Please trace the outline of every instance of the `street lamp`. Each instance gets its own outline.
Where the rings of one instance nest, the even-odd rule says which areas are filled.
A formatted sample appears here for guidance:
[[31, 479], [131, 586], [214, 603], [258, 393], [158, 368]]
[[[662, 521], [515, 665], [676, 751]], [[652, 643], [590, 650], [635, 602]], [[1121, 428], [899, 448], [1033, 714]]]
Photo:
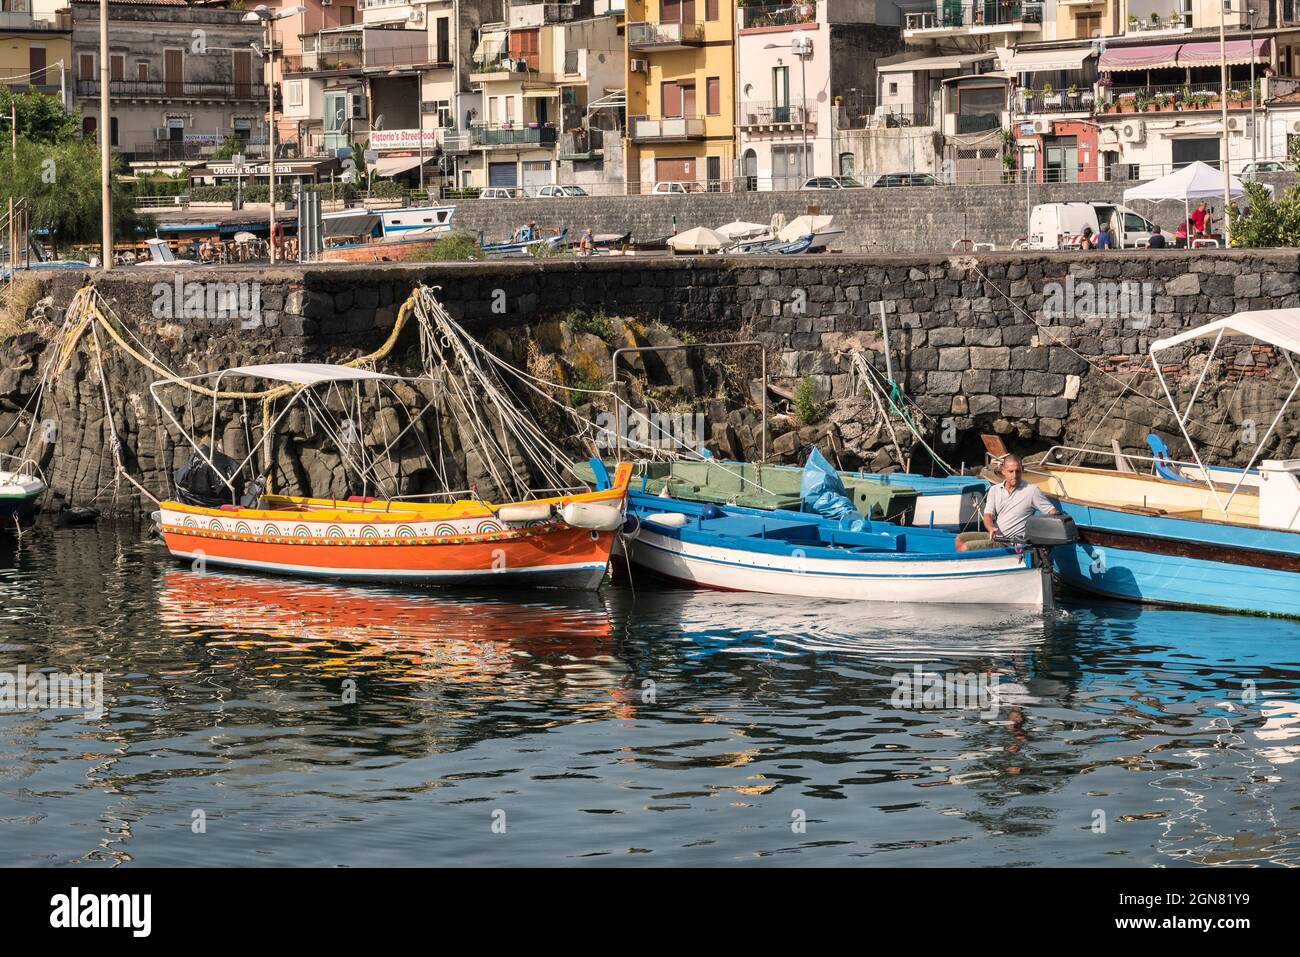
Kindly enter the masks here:
[[763, 49], [788, 49], [795, 53], [799, 58], [801, 66], [801, 76], [802, 120], [801, 124], [802, 140], [801, 164], [802, 170], [802, 176], [806, 181], [809, 175], [808, 168], [808, 133], [806, 83], [806, 61], [812, 54], [812, 40], [808, 37], [797, 37], [788, 44], [766, 44]]
[[273, 11], [262, 3], [252, 10], [245, 13], [242, 20], [246, 22], [260, 22], [265, 26], [267, 40], [266, 53], [268, 96], [269, 209], [269, 254], [271, 263], [275, 263], [277, 258], [275, 239], [276, 224], [275, 211], [276, 202], [275, 187], [275, 79], [274, 75], [275, 21], [288, 18], [305, 12], [307, 7], [301, 5]]

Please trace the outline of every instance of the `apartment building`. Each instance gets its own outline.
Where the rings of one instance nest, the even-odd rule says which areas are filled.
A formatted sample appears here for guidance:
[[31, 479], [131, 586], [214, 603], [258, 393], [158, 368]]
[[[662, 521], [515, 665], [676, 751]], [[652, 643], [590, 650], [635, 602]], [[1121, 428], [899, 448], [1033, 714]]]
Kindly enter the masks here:
[[405, 175], [428, 186], [449, 185], [456, 180], [456, 164], [469, 153], [464, 124], [478, 101], [469, 84], [473, 53], [482, 24], [502, 0], [356, 0], [358, 16], [302, 34], [300, 53], [283, 55], [284, 123], [291, 124], [304, 156], [336, 155], [361, 142], [376, 157], [370, 167], [379, 176]]
[[626, 185], [629, 193], [651, 192], [658, 182], [685, 182], [713, 192], [731, 188], [736, 171], [736, 78], [735, 37], [737, 5], [731, 0], [626, 0], [626, 84], [627, 138], [625, 147]]
[[862, 92], [875, 90], [877, 62], [902, 50], [899, 9], [893, 3], [870, 0], [808, 0], [804, 2], [739, 4], [737, 55], [740, 94], [737, 127], [740, 162], [738, 187], [748, 189], [795, 189], [812, 176], [853, 176], [858, 157], [838, 133], [851, 111], [862, 109]]
[[[508, 187], [534, 193], [543, 186], [560, 182], [561, 163], [567, 159], [570, 177], [581, 169], [583, 183], [594, 192], [622, 193], [622, 168], [615, 169], [605, 160], [604, 129], [618, 130], [617, 114], [601, 110], [594, 121], [590, 111], [621, 91], [625, 69], [618, 11], [605, 3], [599, 17], [591, 0], [573, 3], [509, 3], [502, 20], [483, 26], [470, 79], [480, 102], [469, 124], [471, 154], [461, 166], [459, 185], [466, 187]], [[602, 133], [597, 146], [593, 129]]]
[[[1269, 2], [1223, 6], [1212, 0], [1183, 0], [1171, 6], [1151, 0], [1108, 0], [1087, 4], [1059, 1], [1055, 41], [1021, 43], [1004, 57], [1004, 69], [1015, 78], [1011, 102], [1016, 174], [1037, 181], [1088, 181], [1155, 177], [1197, 160], [1218, 164], [1226, 159], [1235, 172], [1254, 161], [1281, 158], [1277, 138], [1266, 131], [1266, 103], [1283, 79], [1294, 75], [1300, 48], [1300, 12], [1295, 3]], [[1221, 14], [1227, 38], [1225, 51], [1228, 70], [1227, 127], [1224, 131], [1219, 28]]]
[[69, 72], [72, 61], [72, 20], [65, 3], [33, 6], [32, 0], [0, 0], [0, 81], [17, 91], [36, 91], [61, 97], [66, 104], [70, 102]]
[[[262, 60], [253, 47], [263, 39], [260, 24], [243, 22], [243, 11], [189, 5], [182, 0], [109, 0], [110, 143], [130, 161], [175, 161], [200, 158], [231, 135], [250, 144], [266, 143], [267, 89], [263, 82]], [[99, 56], [99, 5], [97, 0], [71, 0], [73, 76], [75, 80], [75, 106], [81, 110], [85, 135], [101, 136]]]

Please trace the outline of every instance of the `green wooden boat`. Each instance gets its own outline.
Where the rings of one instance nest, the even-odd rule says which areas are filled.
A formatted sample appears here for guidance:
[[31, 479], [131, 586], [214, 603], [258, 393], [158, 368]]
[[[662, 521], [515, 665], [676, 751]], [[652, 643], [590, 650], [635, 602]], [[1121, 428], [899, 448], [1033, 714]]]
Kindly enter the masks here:
[[[629, 488], [656, 496], [666, 488], [669, 496], [688, 501], [716, 504], [733, 504], [764, 510], [801, 510], [801, 469], [749, 463], [694, 461], [641, 462]], [[918, 491], [907, 486], [861, 478], [841, 472], [840, 476], [854, 505], [864, 518], [909, 524], [918, 499]], [[585, 482], [596, 481], [589, 463], [577, 463], [576, 470]]]

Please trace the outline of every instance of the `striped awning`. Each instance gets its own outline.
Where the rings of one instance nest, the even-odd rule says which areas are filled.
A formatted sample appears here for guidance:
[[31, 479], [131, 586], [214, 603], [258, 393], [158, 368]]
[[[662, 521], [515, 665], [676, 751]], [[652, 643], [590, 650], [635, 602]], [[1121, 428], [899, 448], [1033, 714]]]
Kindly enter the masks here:
[[[1269, 39], [1256, 39], [1253, 44], [1249, 39], [1228, 41], [1224, 46], [1223, 55], [1228, 65], [1241, 65], [1270, 59], [1267, 52]], [[1178, 54], [1178, 65], [1188, 67], [1214, 65], [1219, 65], [1222, 59], [1219, 41], [1202, 42], [1182, 44]]]
[[1181, 43], [1108, 48], [1103, 51], [1099, 63], [1099, 68], [1102, 72], [1152, 69], [1178, 66], [1178, 56]]

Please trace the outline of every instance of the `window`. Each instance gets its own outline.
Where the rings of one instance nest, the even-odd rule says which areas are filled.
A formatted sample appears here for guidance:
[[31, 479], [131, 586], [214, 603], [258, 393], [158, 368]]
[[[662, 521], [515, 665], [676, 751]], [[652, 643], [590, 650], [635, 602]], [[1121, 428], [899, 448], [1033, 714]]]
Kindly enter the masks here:
[[81, 81], [93, 81], [97, 80], [95, 68], [95, 58], [93, 54], [87, 53], [81, 53], [78, 57], [78, 76]]
[[1005, 98], [1005, 87], [997, 86], [964, 87], [958, 90], [958, 104], [957, 133], [981, 132], [998, 129], [1001, 125], [1001, 113], [1004, 108]]
[[772, 90], [773, 122], [786, 123], [790, 121], [790, 108], [789, 67], [785, 66], [772, 68]]
[[29, 82], [35, 86], [42, 86], [46, 84], [46, 48], [42, 46], [29, 46]]
[[895, 81], [891, 81], [888, 85], [888, 91], [890, 96], [897, 96], [898, 92], [898, 83]]
[[575, 74], [579, 73], [578, 58], [579, 60], [579, 50], [575, 49], [566, 49], [564, 57], [564, 74]]
[[136, 78], [138, 82], [147, 82], [149, 79], [149, 65], [148, 61], [137, 61]]
[[288, 106], [295, 107], [299, 107], [303, 105], [303, 91], [302, 89], [303, 81], [296, 80], [294, 81], [289, 81], [285, 84], [286, 102]]
[[499, 97], [490, 97], [488, 100], [488, 122], [491, 127], [498, 123], [498, 115]]
[[661, 83], [661, 117], [682, 117], [682, 93], [680, 84], [675, 81]]
[[449, 17], [438, 17], [436, 27], [436, 63], [450, 63], [449, 42]]
[[540, 32], [537, 28], [527, 30], [511, 30], [509, 37], [509, 51], [512, 58], [525, 60], [529, 70], [536, 71], [540, 69]]
[[855, 164], [854, 153], [840, 153], [839, 160], [839, 176], [853, 176]]
[[121, 54], [110, 54], [110, 80], [115, 82], [124, 80], [125, 75], [125, 56]]
[[515, 118], [515, 110], [514, 105], [515, 97], [511, 95], [503, 97], [503, 122], [513, 123]]
[[118, 134], [118, 116], [110, 116], [110, 144], [115, 147], [119, 145]]
[[705, 0], [705, 20], [710, 22], [719, 20], [719, 0]]
[[708, 77], [706, 80], [706, 110], [708, 115], [719, 115], [721, 111], [720, 97], [721, 93], [720, 88], [720, 77]]
[[355, 15], [355, 6], [339, 6], [339, 21], [340, 25], [351, 25], [356, 22]]

